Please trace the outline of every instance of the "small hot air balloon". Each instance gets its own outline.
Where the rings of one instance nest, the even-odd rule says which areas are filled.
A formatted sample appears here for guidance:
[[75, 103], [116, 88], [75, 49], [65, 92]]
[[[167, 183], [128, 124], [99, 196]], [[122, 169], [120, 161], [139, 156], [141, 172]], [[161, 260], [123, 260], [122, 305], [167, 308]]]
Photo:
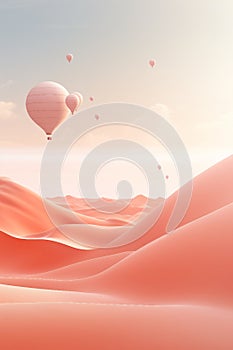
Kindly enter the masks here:
[[70, 63], [73, 59], [73, 55], [71, 54], [67, 54], [66, 57], [67, 61]]
[[98, 114], [96, 114], [95, 117], [96, 120], [100, 120], [98, 119], [100, 118]]
[[79, 102], [79, 106], [82, 104], [83, 100], [83, 95], [82, 97], [81, 93], [77, 92], [73, 92], [73, 94], [75, 94], [78, 98]]
[[161, 165], [158, 165], [158, 170], [161, 170]]
[[76, 111], [78, 108], [80, 103], [79, 103], [80, 101], [77, 95], [73, 93], [69, 95], [66, 98], [65, 102], [67, 106], [70, 110], [73, 115], [75, 110]]
[[169, 177], [170, 176], [166, 175], [166, 179], [169, 179]]
[[51, 140], [51, 136], [53, 132], [56, 128], [59, 125], [65, 120], [69, 113], [69, 111], [65, 103], [65, 99], [69, 94], [67, 90], [61, 85], [55, 82], [49, 81], [39, 83], [39, 84], [31, 89], [27, 96], [26, 101], [26, 108], [29, 115], [34, 122], [43, 129], [47, 136], [48, 140]]
[[154, 59], [150, 59], [152, 60], [149, 60], [149, 65], [153, 68], [154, 67], [156, 63]]
[[88, 99], [92, 102], [94, 101], [94, 98], [92, 96]]

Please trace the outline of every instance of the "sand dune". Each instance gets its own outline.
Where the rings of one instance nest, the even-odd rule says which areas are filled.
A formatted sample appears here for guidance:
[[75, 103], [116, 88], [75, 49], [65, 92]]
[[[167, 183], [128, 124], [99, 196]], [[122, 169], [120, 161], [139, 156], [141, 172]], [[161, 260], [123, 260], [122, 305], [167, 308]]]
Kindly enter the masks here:
[[[52, 240], [53, 238], [50, 231], [53, 230], [53, 226], [47, 214], [42, 201], [39, 196], [15, 183], [3, 178], [0, 182], [0, 230], [6, 233], [19, 237], [24, 237], [31, 236], [43, 238], [48, 236]], [[230, 185], [233, 172], [232, 160], [232, 156], [209, 169], [194, 179], [192, 199], [188, 210], [184, 218], [179, 226], [198, 218], [224, 206], [232, 202], [233, 198], [233, 189]], [[119, 230], [117, 227], [127, 224], [133, 216], [138, 214], [145, 204], [145, 197], [139, 195], [131, 201], [130, 205], [120, 212], [112, 216], [91, 208], [83, 199], [78, 199], [68, 196], [67, 201], [70, 204], [76, 215], [71, 214], [69, 210], [63, 206], [66, 201], [58, 198], [53, 201], [47, 200], [46, 205], [56, 219], [57, 225], [78, 225], [82, 224], [99, 226], [103, 227], [110, 226], [109, 232], [113, 232], [114, 227]], [[177, 195], [176, 193], [166, 200], [163, 212], [158, 221], [148, 232], [146, 236], [142, 237], [143, 242], [139, 242], [137, 246], [141, 246], [155, 238], [165, 233], [167, 223], [176, 199]], [[148, 210], [156, 204], [155, 200], [149, 200]], [[98, 209], [98, 200], [94, 200], [94, 204]], [[67, 240], [61, 242], [68, 244]]]
[[220, 304], [233, 305], [233, 281], [232, 277], [233, 267], [233, 256], [232, 252], [233, 242], [233, 223], [232, 219], [233, 203], [182, 227], [178, 229], [173, 233], [154, 241], [132, 253], [105, 271], [91, 278], [76, 283], [78, 290], [87, 289], [114, 295], [123, 296], [128, 298], [133, 296], [136, 301], [154, 303], [179, 303], [186, 302], [191, 303]]
[[192, 221], [200, 217], [212, 212], [233, 202], [233, 188], [232, 184], [233, 170], [233, 155], [220, 162], [196, 177], [193, 182], [193, 190], [190, 204], [187, 212], [183, 220], [180, 225], [181, 226], [188, 222]]
[[75, 264], [50, 273], [31, 276], [0, 276], [0, 283], [46, 289], [79, 291], [105, 294], [140, 303], [173, 304], [188, 303], [218, 305], [229, 305], [233, 307], [233, 282], [232, 278], [233, 262], [232, 248], [233, 244], [233, 224], [232, 219], [233, 203], [217, 211], [178, 229], [174, 234], [170, 234], [139, 249], [135, 252], [102, 257]]
[[[147, 214], [156, 213], [155, 209], [160, 208], [163, 199], [148, 199], [142, 196], [137, 196], [127, 204], [127, 200], [120, 201], [91, 199], [88, 204], [84, 199], [71, 197], [48, 199], [46, 205], [56, 218], [57, 228], [50, 220], [40, 197], [8, 179], [0, 178], [0, 323], [1, 329], [0, 346], [4, 349], [28, 349], [77, 349], [77, 343], [80, 349], [196, 349], [233, 349], [232, 329], [233, 315], [233, 284], [232, 280], [233, 266], [233, 190], [231, 182], [233, 177], [233, 155], [195, 178], [191, 203], [181, 223], [172, 233], [166, 234], [166, 228], [177, 196], [177, 192], [166, 200], [160, 218], [140, 238], [119, 246], [99, 249], [89, 249], [96, 237], [104, 243], [119, 238], [127, 227], [131, 230], [143, 210]], [[106, 212], [109, 206], [122, 209], [115, 213]], [[65, 227], [68, 233], [65, 237], [60, 230]], [[14, 331], [14, 338], [9, 335]]]
[[[53, 224], [49, 218], [46, 210], [49, 210], [53, 214], [56, 219], [56, 221], [59, 225], [70, 224], [87, 224], [100, 225], [104, 226], [109, 225], [113, 226], [113, 222], [103, 220], [90, 216], [86, 216], [76, 212], [76, 215], [71, 215], [70, 210], [67, 209], [58, 205], [52, 201], [46, 200], [46, 207], [39, 196], [23, 187], [9, 180], [0, 178], [0, 199], [1, 197], [0, 207], [1, 217], [0, 230], [16, 236], [25, 236], [39, 233], [42, 235], [46, 236], [48, 231], [53, 228]], [[114, 218], [114, 225], [121, 225], [127, 223], [123, 220], [118, 223], [118, 220]]]
[[[40, 303], [36, 304], [0, 305], [0, 312], [1, 333], [0, 344], [1, 348], [15, 349], [20, 347], [26, 350], [31, 349], [39, 350], [44, 349], [72, 350], [80, 349], [91, 350], [95, 349], [108, 350], [117, 350], [121, 349], [134, 350], [146, 349], [151, 350], [157, 349], [204, 350], [208, 349], [215, 350], [232, 350], [233, 344], [232, 330], [233, 314], [227, 310], [215, 308], [184, 306], [136, 306], [106, 305], [63, 303]], [[11, 335], [14, 329], [14, 336]]]
[[88, 293], [65, 291], [49, 290], [45, 289], [29, 288], [14, 286], [4, 285], [0, 285], [0, 308], [2, 304], [18, 304], [22, 303], [26, 304], [31, 303], [63, 303], [96, 303], [113, 304], [119, 302], [123, 302], [119, 297], [117, 299], [107, 295], [103, 295], [96, 293]]

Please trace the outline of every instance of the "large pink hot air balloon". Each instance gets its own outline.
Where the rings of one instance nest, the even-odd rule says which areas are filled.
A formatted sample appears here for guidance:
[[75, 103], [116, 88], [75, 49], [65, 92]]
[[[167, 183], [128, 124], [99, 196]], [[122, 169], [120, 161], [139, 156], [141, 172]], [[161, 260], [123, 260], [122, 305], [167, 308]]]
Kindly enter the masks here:
[[40, 83], [31, 89], [26, 99], [26, 108], [29, 115], [34, 122], [42, 128], [48, 137], [48, 140], [51, 140], [51, 136], [56, 127], [63, 122], [68, 115], [69, 111], [65, 103], [65, 99], [69, 94], [67, 90], [61, 85], [55, 82], [49, 81]]
[[70, 63], [73, 59], [73, 55], [71, 54], [67, 54], [66, 57], [67, 61]]
[[67, 96], [65, 101], [67, 106], [70, 110], [73, 115], [75, 110], [76, 111], [78, 109], [80, 100], [79, 101], [79, 97], [75, 94], [73, 94], [75, 93], [71, 94]]

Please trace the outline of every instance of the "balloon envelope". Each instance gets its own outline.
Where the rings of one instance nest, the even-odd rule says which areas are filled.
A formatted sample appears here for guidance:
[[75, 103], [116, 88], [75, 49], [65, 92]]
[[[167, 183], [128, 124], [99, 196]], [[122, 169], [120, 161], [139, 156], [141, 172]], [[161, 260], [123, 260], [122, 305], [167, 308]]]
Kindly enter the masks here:
[[153, 59], [149, 61], [150, 66], [153, 68], [155, 65], [155, 59], [154, 61]]
[[67, 106], [70, 110], [72, 114], [78, 109], [79, 105], [79, 99], [77, 95], [75, 94], [71, 94], [67, 96], [65, 101]]
[[65, 103], [65, 100], [69, 93], [63, 86], [55, 82], [47, 81], [39, 84], [31, 89], [27, 96], [26, 101], [26, 108], [29, 115], [34, 122], [42, 128], [47, 135], [51, 135], [57, 126], [62, 123], [69, 113], [69, 111]]
[[67, 61], [70, 63], [73, 59], [73, 55], [71, 54], [67, 54], [66, 57]]
[[76, 95], [78, 98], [79, 102], [78, 107], [82, 104], [83, 100], [83, 97], [81, 93], [77, 92], [73, 92], [72, 94]]

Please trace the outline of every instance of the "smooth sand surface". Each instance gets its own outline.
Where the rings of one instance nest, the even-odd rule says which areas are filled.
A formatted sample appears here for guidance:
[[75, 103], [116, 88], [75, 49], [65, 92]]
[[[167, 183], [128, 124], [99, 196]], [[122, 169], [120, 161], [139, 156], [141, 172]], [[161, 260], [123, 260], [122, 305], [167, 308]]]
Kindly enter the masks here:
[[[91, 200], [88, 204], [84, 199], [71, 197], [48, 199], [46, 204], [54, 215], [59, 226], [54, 227], [45, 209], [44, 203], [38, 195], [5, 178], [0, 178], [0, 349], [7, 349], [129, 349], [229, 350], [233, 349], [233, 216], [233, 155], [194, 178], [192, 200], [182, 221], [172, 233], [166, 234], [166, 227], [178, 193], [165, 200], [163, 210], [159, 218], [149, 230], [136, 240], [117, 247], [91, 249], [87, 245], [96, 239], [104, 243], [116, 238], [139, 217], [142, 211], [149, 212], [161, 204], [162, 199], [148, 199], [142, 196], [137, 196], [121, 210], [115, 213], [106, 213], [109, 205], [122, 206], [122, 202]], [[60, 230], [65, 227], [69, 233], [64, 236]]]

